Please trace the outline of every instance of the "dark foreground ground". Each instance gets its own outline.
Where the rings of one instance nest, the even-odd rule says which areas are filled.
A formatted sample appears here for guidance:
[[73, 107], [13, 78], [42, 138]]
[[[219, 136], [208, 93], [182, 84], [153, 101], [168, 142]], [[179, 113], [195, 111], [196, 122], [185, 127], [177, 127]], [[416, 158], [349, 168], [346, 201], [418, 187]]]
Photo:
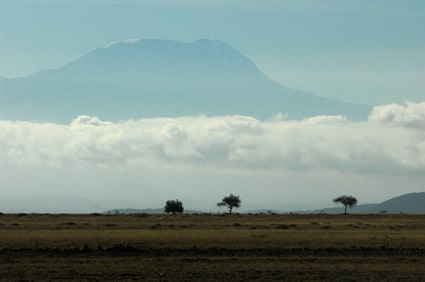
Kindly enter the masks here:
[[314, 280], [337, 281], [425, 281], [425, 216], [407, 215], [240, 215], [66, 215], [19, 214], [15, 215], [0, 215], [0, 280], [78, 280], [82, 281], [131, 280], [137, 281], [146, 280], [185, 280], [230, 281], [269, 280], [302, 281]]

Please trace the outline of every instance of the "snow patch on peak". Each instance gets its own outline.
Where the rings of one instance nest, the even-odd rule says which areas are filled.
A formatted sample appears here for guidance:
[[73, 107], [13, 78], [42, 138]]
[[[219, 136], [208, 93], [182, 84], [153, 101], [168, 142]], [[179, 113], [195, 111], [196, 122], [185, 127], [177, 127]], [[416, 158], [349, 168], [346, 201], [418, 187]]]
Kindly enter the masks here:
[[123, 42], [123, 43], [128, 44], [133, 44], [138, 42], [142, 40], [143, 39], [137, 38], [131, 38], [133, 39], [128, 39], [124, 41]]
[[114, 41], [116, 42], [112, 42], [107, 44], [102, 48], [107, 49], [115, 45], [120, 43], [120, 41]]
[[106, 45], [102, 48], [107, 49], [115, 45], [120, 44], [133, 44], [141, 41], [143, 39], [137, 38], [130, 38], [132, 39], [128, 39], [123, 41], [117, 41], [106, 44]]

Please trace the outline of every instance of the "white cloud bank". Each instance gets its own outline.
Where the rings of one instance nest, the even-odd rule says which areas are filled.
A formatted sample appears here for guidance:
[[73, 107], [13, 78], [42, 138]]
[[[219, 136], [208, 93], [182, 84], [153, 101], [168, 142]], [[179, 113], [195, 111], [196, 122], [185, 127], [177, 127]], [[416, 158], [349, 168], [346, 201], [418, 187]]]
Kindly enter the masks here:
[[[196, 199], [199, 189], [226, 191], [245, 191], [250, 188], [253, 202], [262, 192], [268, 195], [282, 191], [282, 183], [292, 186], [284, 191], [300, 202], [313, 186], [330, 186], [317, 190], [327, 191], [334, 196], [342, 185], [352, 188], [356, 185], [363, 187], [358, 192], [371, 197], [381, 193], [368, 191], [377, 185], [392, 187], [396, 194], [402, 192], [406, 184], [420, 183], [425, 173], [425, 102], [402, 105], [395, 104], [375, 107], [367, 122], [352, 122], [341, 116], [318, 116], [302, 120], [286, 120], [278, 117], [267, 122], [244, 116], [158, 118], [113, 122], [103, 121], [97, 117], [79, 116], [68, 125], [17, 121], [0, 121], [0, 166], [4, 174], [0, 181], [0, 191], [12, 197], [36, 190], [48, 193], [59, 190], [58, 194], [75, 190], [75, 195], [80, 195], [81, 189], [93, 199], [94, 195], [103, 194], [105, 199], [117, 197], [115, 190], [128, 188], [133, 192], [140, 188], [154, 198], [174, 196], [174, 189]], [[402, 186], [398, 191], [394, 183]]]
[[254, 170], [286, 169], [293, 170], [349, 170], [362, 173], [405, 171], [425, 171], [425, 103], [408, 103], [404, 106], [395, 104], [375, 107], [366, 123], [351, 122], [341, 116], [318, 116], [302, 120], [282, 120], [260, 121], [254, 118], [245, 116], [158, 118], [125, 121], [116, 123], [103, 121], [96, 117], [79, 116], [68, 125], [45, 123], [6, 121], [0, 121], [0, 162], [9, 162], [27, 166], [38, 165], [47, 165], [56, 167], [87, 166], [120, 168], [131, 167], [179, 166], [214, 167], [219, 169]]

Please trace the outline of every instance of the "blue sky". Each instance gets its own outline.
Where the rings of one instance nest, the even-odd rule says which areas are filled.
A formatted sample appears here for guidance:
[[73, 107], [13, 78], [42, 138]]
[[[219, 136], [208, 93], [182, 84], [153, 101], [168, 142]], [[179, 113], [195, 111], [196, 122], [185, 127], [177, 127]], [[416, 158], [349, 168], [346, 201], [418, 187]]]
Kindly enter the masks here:
[[425, 58], [425, 2], [420, 0], [395, 1], [335, 0], [267, 0], [263, 1], [249, 0], [240, 1], [146, 0], [55, 0], [0, 0], [0, 76], [13, 77], [24, 75], [41, 69], [60, 66], [92, 50], [110, 42], [134, 38], [152, 38], [171, 39], [191, 42], [200, 38], [208, 38], [224, 40], [256, 62], [265, 73], [282, 84], [323, 96], [373, 105], [407, 100], [420, 101], [424, 99]]

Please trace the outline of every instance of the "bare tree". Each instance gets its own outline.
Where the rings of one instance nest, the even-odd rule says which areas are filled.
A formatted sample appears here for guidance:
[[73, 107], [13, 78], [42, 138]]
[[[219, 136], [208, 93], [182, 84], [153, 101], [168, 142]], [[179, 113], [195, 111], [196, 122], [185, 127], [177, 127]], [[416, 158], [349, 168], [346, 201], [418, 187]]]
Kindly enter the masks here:
[[342, 203], [340, 204], [344, 205], [344, 214], [347, 214], [347, 207], [349, 207], [351, 208], [357, 204], [357, 199], [355, 198], [356, 197], [343, 195], [338, 197], [333, 200], [336, 203]]
[[240, 196], [238, 196], [231, 194], [229, 196], [225, 196], [222, 200], [221, 202], [217, 203], [217, 206], [221, 207], [222, 206], [227, 206], [230, 215], [232, 212], [233, 208], [239, 208], [240, 206], [241, 201], [239, 197]]
[[165, 206], [164, 207], [164, 212], [166, 213], [170, 213], [174, 214], [179, 213], [183, 213], [184, 209], [182, 202], [176, 199], [177, 200], [169, 200], [167, 201]]

